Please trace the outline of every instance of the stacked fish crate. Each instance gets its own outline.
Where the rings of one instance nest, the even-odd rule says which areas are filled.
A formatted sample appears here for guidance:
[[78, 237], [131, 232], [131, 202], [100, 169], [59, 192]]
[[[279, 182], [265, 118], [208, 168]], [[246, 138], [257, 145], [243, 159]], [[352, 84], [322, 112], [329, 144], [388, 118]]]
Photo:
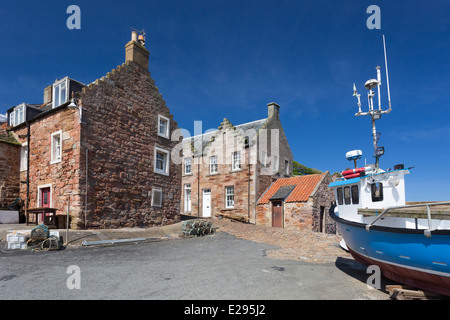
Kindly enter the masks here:
[[31, 230], [25, 230], [21, 231], [14, 231], [8, 234], [7, 235], [7, 249], [12, 250], [22, 250], [27, 248], [27, 242], [29, 239], [31, 234]]

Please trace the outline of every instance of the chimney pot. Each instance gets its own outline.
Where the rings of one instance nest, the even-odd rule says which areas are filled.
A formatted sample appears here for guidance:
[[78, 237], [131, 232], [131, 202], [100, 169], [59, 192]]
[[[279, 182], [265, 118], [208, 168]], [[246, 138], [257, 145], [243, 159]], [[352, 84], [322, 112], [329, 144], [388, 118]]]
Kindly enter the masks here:
[[138, 40], [138, 33], [136, 31], [132, 31], [131, 41], [133, 41], [137, 42]]
[[145, 39], [144, 35], [139, 35], [138, 40], [141, 45], [145, 47]]

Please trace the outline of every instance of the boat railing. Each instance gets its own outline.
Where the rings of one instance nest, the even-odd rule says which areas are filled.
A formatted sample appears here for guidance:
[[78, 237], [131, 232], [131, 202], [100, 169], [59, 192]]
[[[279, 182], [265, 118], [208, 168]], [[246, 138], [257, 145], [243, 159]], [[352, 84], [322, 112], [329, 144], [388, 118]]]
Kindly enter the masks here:
[[445, 205], [450, 205], [450, 201], [446, 201], [442, 202], [433, 202], [417, 204], [408, 205], [400, 206], [395, 206], [386, 208], [381, 214], [376, 217], [376, 219], [369, 224], [366, 225], [366, 230], [369, 231], [372, 226], [388, 212], [395, 209], [400, 209], [418, 207], [426, 207], [427, 211], [428, 229], [424, 229], [424, 235], [429, 238], [431, 237], [431, 231], [433, 231], [432, 226], [431, 217], [432, 215], [430, 207], [432, 206]]

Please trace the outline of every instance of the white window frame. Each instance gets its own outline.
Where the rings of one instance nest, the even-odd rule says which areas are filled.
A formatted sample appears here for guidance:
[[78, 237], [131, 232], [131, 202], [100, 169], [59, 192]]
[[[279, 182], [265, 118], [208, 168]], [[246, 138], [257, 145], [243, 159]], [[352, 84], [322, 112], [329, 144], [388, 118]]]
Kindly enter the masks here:
[[10, 119], [9, 124], [11, 127], [15, 126], [15, 110], [13, 110], [9, 115]]
[[[169, 118], [166, 117], [159, 114], [158, 115], [158, 122], [157, 127], [158, 135], [165, 138], [169, 139], [170, 127], [170, 122]], [[166, 128], [165, 133], [161, 133], [160, 130], [160, 126], [161, 120], [165, 121], [166, 123]]]
[[[63, 104], [69, 100], [70, 99], [69, 94], [69, 79], [70, 78], [66, 77], [64, 79], [56, 81], [53, 85], [52, 90], [52, 108], [55, 108]], [[58, 93], [58, 97], [56, 97], [56, 92], [55, 88], [60, 86], [64, 83], [65, 85], [65, 100], [61, 102], [61, 91], [59, 88]], [[59, 104], [56, 104], [57, 100], [56, 98], [58, 98], [58, 100]]]
[[[168, 176], [169, 175], [170, 159], [170, 155], [169, 151], [155, 146], [154, 151], [154, 172], [160, 174]], [[162, 170], [157, 168], [157, 152], [166, 154], [166, 159], [165, 168]]]
[[285, 175], [289, 175], [290, 173], [290, 161], [286, 159], [285, 160]]
[[[192, 195], [191, 184], [185, 184], [184, 187], [184, 212], [191, 212], [192, 208]], [[189, 198], [188, 195], [188, 190], [189, 192]]]
[[[162, 207], [163, 197], [162, 188], [158, 187], [153, 187], [152, 190], [152, 195], [151, 206], [154, 207]], [[158, 192], [160, 193], [160, 203], [156, 203], [155, 200], [155, 193]]]
[[218, 161], [217, 156], [211, 156], [210, 159], [210, 174], [217, 174], [218, 172]]
[[232, 171], [236, 171], [241, 170], [241, 155], [240, 151], [236, 151], [232, 153]]
[[187, 174], [191, 174], [192, 172], [192, 158], [185, 158], [185, 161], [184, 172], [187, 176]]
[[225, 207], [228, 208], [234, 208], [234, 186], [226, 186], [225, 189]]
[[[51, 134], [51, 164], [58, 163], [62, 161], [62, 147], [63, 143], [62, 134], [62, 130], [61, 130]], [[59, 135], [60, 142], [59, 155], [56, 155], [55, 152], [55, 145], [54, 147], [55, 136], [57, 136]]]
[[28, 157], [27, 152], [28, 154], [28, 147], [27, 142], [23, 144], [22, 145], [20, 152], [20, 171], [26, 171], [27, 169], [27, 165]]
[[[14, 108], [14, 109], [10, 114], [10, 126], [16, 126], [24, 122], [25, 122], [25, 103], [22, 103]], [[21, 115], [21, 117], [19, 120], [19, 116]]]

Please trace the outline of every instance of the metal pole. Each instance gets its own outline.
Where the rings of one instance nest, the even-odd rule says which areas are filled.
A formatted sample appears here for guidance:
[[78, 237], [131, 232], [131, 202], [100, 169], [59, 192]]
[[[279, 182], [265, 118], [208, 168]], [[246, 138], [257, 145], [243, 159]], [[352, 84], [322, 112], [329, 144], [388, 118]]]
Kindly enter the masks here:
[[86, 181], [85, 186], [85, 231], [87, 227], [87, 205], [88, 187], [88, 150], [86, 147], [86, 170], [85, 177]]
[[66, 227], [66, 241], [65, 245], [67, 245], [69, 241], [68, 240], [68, 231], [69, 227], [70, 213], [70, 193], [68, 196], [68, 208], [67, 212]]

